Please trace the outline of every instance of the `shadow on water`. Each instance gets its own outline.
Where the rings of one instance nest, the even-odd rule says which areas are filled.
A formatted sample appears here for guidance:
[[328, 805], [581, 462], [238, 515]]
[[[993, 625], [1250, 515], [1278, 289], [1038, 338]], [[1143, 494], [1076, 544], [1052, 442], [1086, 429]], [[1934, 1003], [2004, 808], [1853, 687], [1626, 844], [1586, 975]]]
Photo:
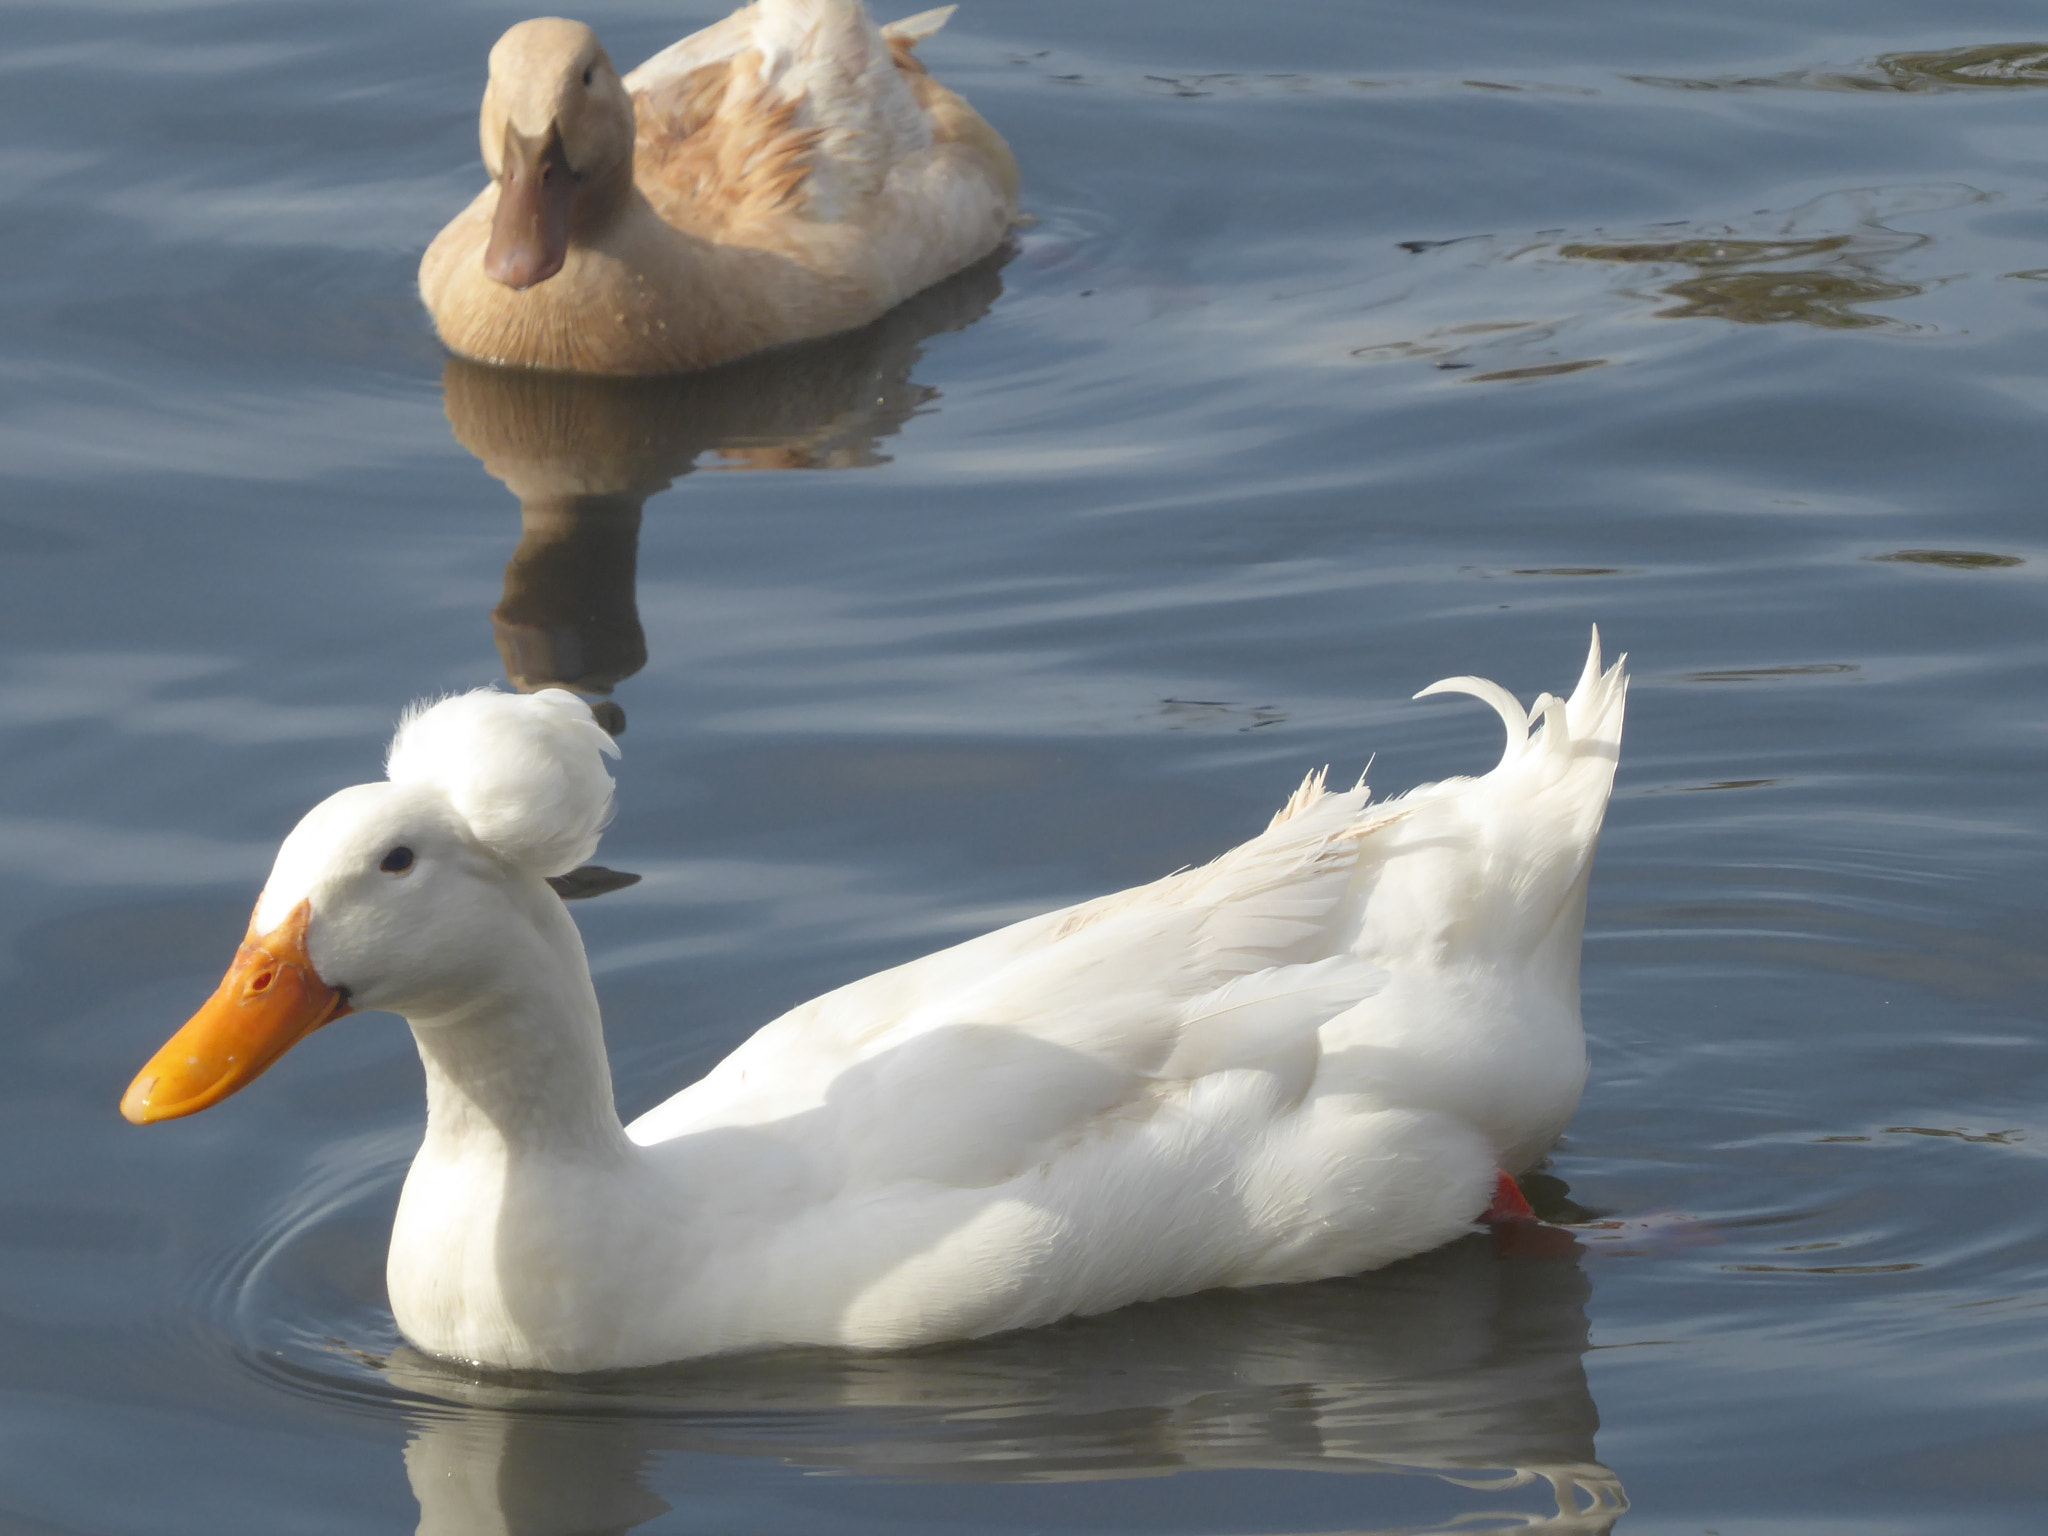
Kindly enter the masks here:
[[[1575, 1243], [1544, 1254], [1497, 1253], [1490, 1238], [1476, 1237], [1373, 1274], [1312, 1285], [1205, 1294], [956, 1346], [886, 1356], [804, 1351], [573, 1380], [474, 1374], [401, 1348], [383, 1366], [383, 1387], [408, 1397], [413, 1431], [404, 1455], [426, 1533], [629, 1531], [668, 1508], [650, 1487], [649, 1467], [667, 1452], [767, 1458], [828, 1473], [946, 1482], [1062, 1482], [1235, 1469], [1428, 1474], [1469, 1492], [1473, 1504], [1443, 1528], [1498, 1524], [1589, 1536], [1608, 1531], [1628, 1504], [1619, 1479], [1594, 1458], [1598, 1418], [1583, 1368], [1588, 1287]], [[1556, 1508], [1503, 1510], [1497, 1493], [1547, 1483]]]
[[506, 570], [504, 596], [491, 617], [508, 679], [521, 692], [555, 685], [604, 696], [645, 665], [648, 653], [635, 602], [635, 564], [644, 501], [699, 467], [744, 471], [860, 468], [888, 462], [877, 446], [937, 400], [937, 391], [911, 378], [928, 338], [975, 323], [1001, 294], [1006, 249], [908, 301], [859, 331], [754, 357], [703, 373], [651, 379], [585, 377], [503, 369], [451, 358], [443, 374], [445, 409], [455, 436], [521, 502], [522, 538]]

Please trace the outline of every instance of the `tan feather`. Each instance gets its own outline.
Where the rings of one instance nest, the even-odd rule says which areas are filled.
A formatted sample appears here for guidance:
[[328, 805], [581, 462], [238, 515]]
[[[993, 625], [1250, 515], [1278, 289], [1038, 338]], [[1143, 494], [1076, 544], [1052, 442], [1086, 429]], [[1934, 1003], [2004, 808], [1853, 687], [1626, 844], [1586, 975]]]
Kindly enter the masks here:
[[[1016, 217], [1017, 166], [1002, 138], [960, 97], [932, 79], [914, 49], [950, 12], [926, 12], [885, 33], [855, 0], [759, 0], [659, 55], [620, 81], [588, 28], [561, 21], [521, 23], [497, 47], [482, 133], [488, 151], [512, 102], [530, 135], [555, 111], [564, 153], [577, 178], [568, 247], [556, 271], [520, 291], [493, 280], [483, 268], [499, 200], [495, 183], [442, 231], [421, 261], [421, 295], [450, 349], [485, 361], [582, 372], [652, 374], [710, 366], [762, 348], [854, 328], [995, 249]], [[524, 71], [520, 79], [500, 80], [500, 57]], [[585, 174], [611, 157], [623, 171]]]

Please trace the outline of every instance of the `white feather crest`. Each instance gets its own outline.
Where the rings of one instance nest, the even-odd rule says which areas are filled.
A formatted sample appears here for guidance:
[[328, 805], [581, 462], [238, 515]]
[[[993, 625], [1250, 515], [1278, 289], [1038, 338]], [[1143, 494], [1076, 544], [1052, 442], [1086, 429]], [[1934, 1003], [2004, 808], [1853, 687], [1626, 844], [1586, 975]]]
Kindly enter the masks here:
[[544, 877], [563, 874], [589, 860], [612, 813], [613, 781], [603, 765], [603, 755], [619, 756], [619, 748], [574, 693], [550, 688], [526, 696], [486, 688], [409, 708], [387, 752], [387, 775], [393, 783], [433, 787], [446, 797], [481, 842], [506, 861]]

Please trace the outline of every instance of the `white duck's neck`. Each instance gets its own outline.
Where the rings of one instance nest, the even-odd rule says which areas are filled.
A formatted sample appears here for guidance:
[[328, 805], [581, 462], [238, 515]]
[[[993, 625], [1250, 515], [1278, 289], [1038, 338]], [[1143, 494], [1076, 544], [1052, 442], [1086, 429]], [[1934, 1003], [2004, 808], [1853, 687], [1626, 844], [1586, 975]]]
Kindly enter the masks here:
[[583, 1371], [627, 1362], [630, 1330], [642, 1322], [646, 1299], [634, 1290], [640, 1271], [616, 1254], [649, 1230], [668, 1235], [656, 1267], [665, 1277], [681, 1273], [688, 1232], [654, 1217], [661, 1195], [642, 1150], [626, 1138], [615, 1108], [597, 1007], [580, 938], [561, 902], [537, 879], [511, 894], [514, 920], [495, 924], [474, 993], [439, 1010], [418, 1006], [409, 1016], [426, 1071], [429, 1125], [399, 1203], [386, 1271], [393, 1313], [406, 1337], [432, 1353], [522, 1368]]
[[446, 1011], [410, 1017], [426, 1074], [428, 1121], [423, 1156], [460, 1161], [486, 1157], [512, 1167], [527, 1159], [590, 1164], [622, 1160], [633, 1153], [616, 1110], [599, 1013], [579, 932], [558, 898], [537, 882], [520, 903], [527, 921], [510, 931], [494, 956], [490, 984]]

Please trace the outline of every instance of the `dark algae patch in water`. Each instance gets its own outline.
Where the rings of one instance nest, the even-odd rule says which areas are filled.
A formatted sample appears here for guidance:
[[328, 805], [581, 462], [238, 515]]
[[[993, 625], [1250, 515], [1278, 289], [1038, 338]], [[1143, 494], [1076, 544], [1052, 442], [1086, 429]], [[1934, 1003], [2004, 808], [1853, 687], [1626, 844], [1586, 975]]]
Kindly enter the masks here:
[[2021, 556], [1964, 550], [1910, 549], [1867, 557], [1875, 562], [1934, 566], [1949, 569], [1964, 570], [2010, 569], [2023, 565], [2025, 561]]

